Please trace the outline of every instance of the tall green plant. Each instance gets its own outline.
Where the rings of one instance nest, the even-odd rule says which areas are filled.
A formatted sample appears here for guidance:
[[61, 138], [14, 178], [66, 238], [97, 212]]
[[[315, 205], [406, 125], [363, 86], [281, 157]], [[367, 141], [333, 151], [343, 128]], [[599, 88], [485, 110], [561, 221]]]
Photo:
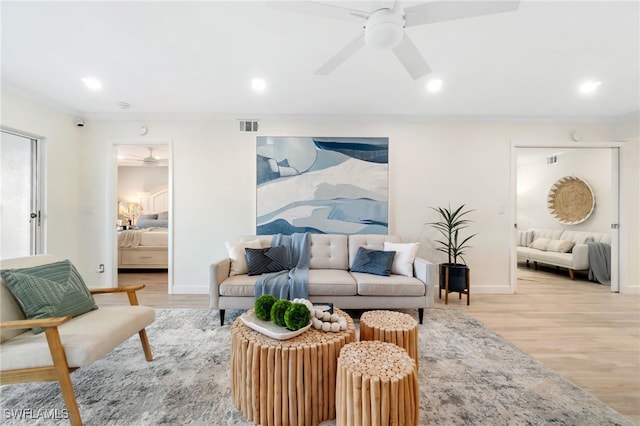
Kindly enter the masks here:
[[464, 210], [464, 204], [454, 210], [452, 210], [450, 204], [448, 208], [439, 208], [430, 207], [439, 214], [439, 221], [429, 223], [445, 238], [442, 240], [435, 240], [440, 246], [435, 249], [448, 255], [448, 263], [458, 264], [458, 256], [466, 264], [463, 256], [466, 249], [471, 247], [466, 243], [477, 234], [473, 234], [461, 240], [459, 236], [461, 230], [468, 228], [472, 221], [463, 217], [474, 210]]

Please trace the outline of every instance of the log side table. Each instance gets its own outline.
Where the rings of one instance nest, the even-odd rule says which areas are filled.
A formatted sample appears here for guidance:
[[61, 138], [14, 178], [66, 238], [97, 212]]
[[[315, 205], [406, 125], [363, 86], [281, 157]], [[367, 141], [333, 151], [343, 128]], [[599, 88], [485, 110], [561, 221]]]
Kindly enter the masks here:
[[336, 398], [336, 426], [377, 425], [398, 425], [417, 426], [419, 422], [419, 386], [415, 361], [409, 356], [405, 350], [394, 344], [376, 341], [361, 341], [348, 344], [342, 348], [338, 362]]
[[360, 321], [360, 341], [370, 341], [374, 340], [396, 344], [406, 350], [410, 357], [415, 360], [417, 369], [419, 364], [418, 353], [418, 322], [408, 314], [392, 311], [377, 310], [379, 311], [368, 311], [362, 314]]
[[322, 421], [334, 419], [336, 414], [335, 399], [337, 359], [343, 346], [356, 340], [355, 326], [351, 316], [336, 308], [333, 312], [347, 319], [347, 329], [339, 332], [325, 332], [311, 328], [300, 335], [287, 340], [276, 340], [251, 329], [244, 324], [240, 318], [235, 320], [231, 329], [231, 391], [234, 404], [248, 420], [261, 425], [317, 425]]

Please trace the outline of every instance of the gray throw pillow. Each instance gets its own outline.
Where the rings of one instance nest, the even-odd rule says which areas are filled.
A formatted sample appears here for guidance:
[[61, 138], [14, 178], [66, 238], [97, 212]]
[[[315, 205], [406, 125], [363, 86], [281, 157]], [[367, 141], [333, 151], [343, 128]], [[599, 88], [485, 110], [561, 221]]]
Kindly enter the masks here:
[[351, 268], [351, 272], [359, 272], [373, 274], [383, 276], [390, 276], [391, 272], [391, 269], [396, 251], [392, 251], [370, 250], [360, 247], [357, 252]]
[[279, 246], [277, 247], [273, 247], [256, 249], [252, 248], [245, 248], [248, 267], [248, 275], [259, 275], [265, 273], [277, 272], [289, 269], [286, 250], [284, 246]]
[[[61, 317], [69, 315], [74, 317], [98, 308], [89, 290], [73, 264], [68, 260], [29, 268], [6, 270], [2, 270], [0, 273], [8, 288], [19, 304], [27, 319], [33, 319], [57, 317]], [[31, 330], [36, 334], [45, 330], [38, 327]]]

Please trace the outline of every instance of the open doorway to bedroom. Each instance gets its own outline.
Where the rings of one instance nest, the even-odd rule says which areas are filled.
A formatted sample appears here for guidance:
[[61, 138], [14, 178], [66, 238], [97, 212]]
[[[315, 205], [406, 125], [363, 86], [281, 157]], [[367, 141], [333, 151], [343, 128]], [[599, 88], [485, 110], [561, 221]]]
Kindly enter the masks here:
[[145, 292], [160, 294], [171, 293], [171, 263], [172, 254], [170, 249], [171, 233], [171, 179], [169, 155], [170, 151], [168, 143], [141, 141], [116, 141], [113, 146], [115, 155], [113, 195], [116, 207], [115, 213], [114, 246], [114, 277], [120, 287], [137, 284], [146, 284]]
[[[512, 270], [512, 287], [515, 291], [514, 277], [533, 281], [537, 279], [536, 270], [572, 277], [570, 283], [575, 280], [605, 285], [613, 292], [619, 291], [619, 255], [618, 251], [619, 201], [619, 148], [613, 144], [602, 143], [585, 146], [514, 146], [515, 197], [514, 230], [516, 234]], [[593, 260], [584, 243], [591, 243], [598, 248], [601, 258], [596, 260], [602, 264], [594, 274], [589, 265]], [[557, 254], [551, 247], [553, 242], [567, 240], [581, 250], [559, 250]], [[542, 240], [551, 239], [547, 248], [536, 246], [536, 233]], [[535, 241], [521, 241], [529, 236]]]

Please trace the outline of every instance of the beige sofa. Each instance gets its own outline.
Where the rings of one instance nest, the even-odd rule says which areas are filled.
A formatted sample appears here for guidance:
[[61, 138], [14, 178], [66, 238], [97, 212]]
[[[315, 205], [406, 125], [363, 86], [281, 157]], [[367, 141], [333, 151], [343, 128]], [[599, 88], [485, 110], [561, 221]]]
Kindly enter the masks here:
[[565, 230], [561, 229], [531, 229], [518, 232], [517, 251], [518, 261], [524, 261], [529, 265], [532, 261], [537, 269], [538, 263], [567, 268], [571, 279], [575, 279], [574, 271], [589, 271], [588, 242], [605, 243], [611, 244], [611, 235], [607, 233]]
[[[143, 285], [121, 288], [104, 288], [91, 290], [91, 294], [123, 293], [128, 296], [128, 301], [119, 306], [104, 306], [75, 317], [68, 316], [54, 318], [26, 319], [21, 307], [5, 284], [1, 279], [0, 286], [1, 309], [0, 362], [0, 382], [4, 385], [37, 381], [55, 381], [59, 383], [70, 421], [74, 426], [82, 423], [69, 373], [80, 367], [88, 366], [105, 355], [137, 332], [141, 340], [145, 357], [149, 362], [153, 359], [145, 328], [155, 320], [155, 309], [138, 305], [135, 291], [144, 287]], [[47, 255], [39, 255], [0, 261], [0, 269], [20, 269], [50, 264], [58, 261], [55, 257]], [[32, 332], [31, 327], [42, 327], [45, 331], [39, 334]]]
[[[371, 250], [383, 250], [385, 241], [391, 243], [401, 243], [400, 238], [396, 236], [380, 235], [365, 235], [311, 234], [310, 238], [309, 299], [315, 303], [332, 303], [337, 307], [343, 309], [392, 309], [417, 308], [421, 324], [425, 308], [432, 307], [437, 280], [437, 265], [423, 259], [416, 257], [413, 263], [413, 276], [393, 274], [389, 277], [349, 271], [359, 246]], [[210, 308], [220, 310], [221, 325], [224, 325], [224, 314], [226, 309], [248, 309], [253, 307], [255, 283], [261, 276], [250, 276], [246, 274], [230, 275], [232, 263], [231, 259], [227, 258], [212, 263], [210, 267]], [[259, 239], [262, 247], [270, 247], [272, 236], [252, 236], [241, 238], [245, 241]]]

